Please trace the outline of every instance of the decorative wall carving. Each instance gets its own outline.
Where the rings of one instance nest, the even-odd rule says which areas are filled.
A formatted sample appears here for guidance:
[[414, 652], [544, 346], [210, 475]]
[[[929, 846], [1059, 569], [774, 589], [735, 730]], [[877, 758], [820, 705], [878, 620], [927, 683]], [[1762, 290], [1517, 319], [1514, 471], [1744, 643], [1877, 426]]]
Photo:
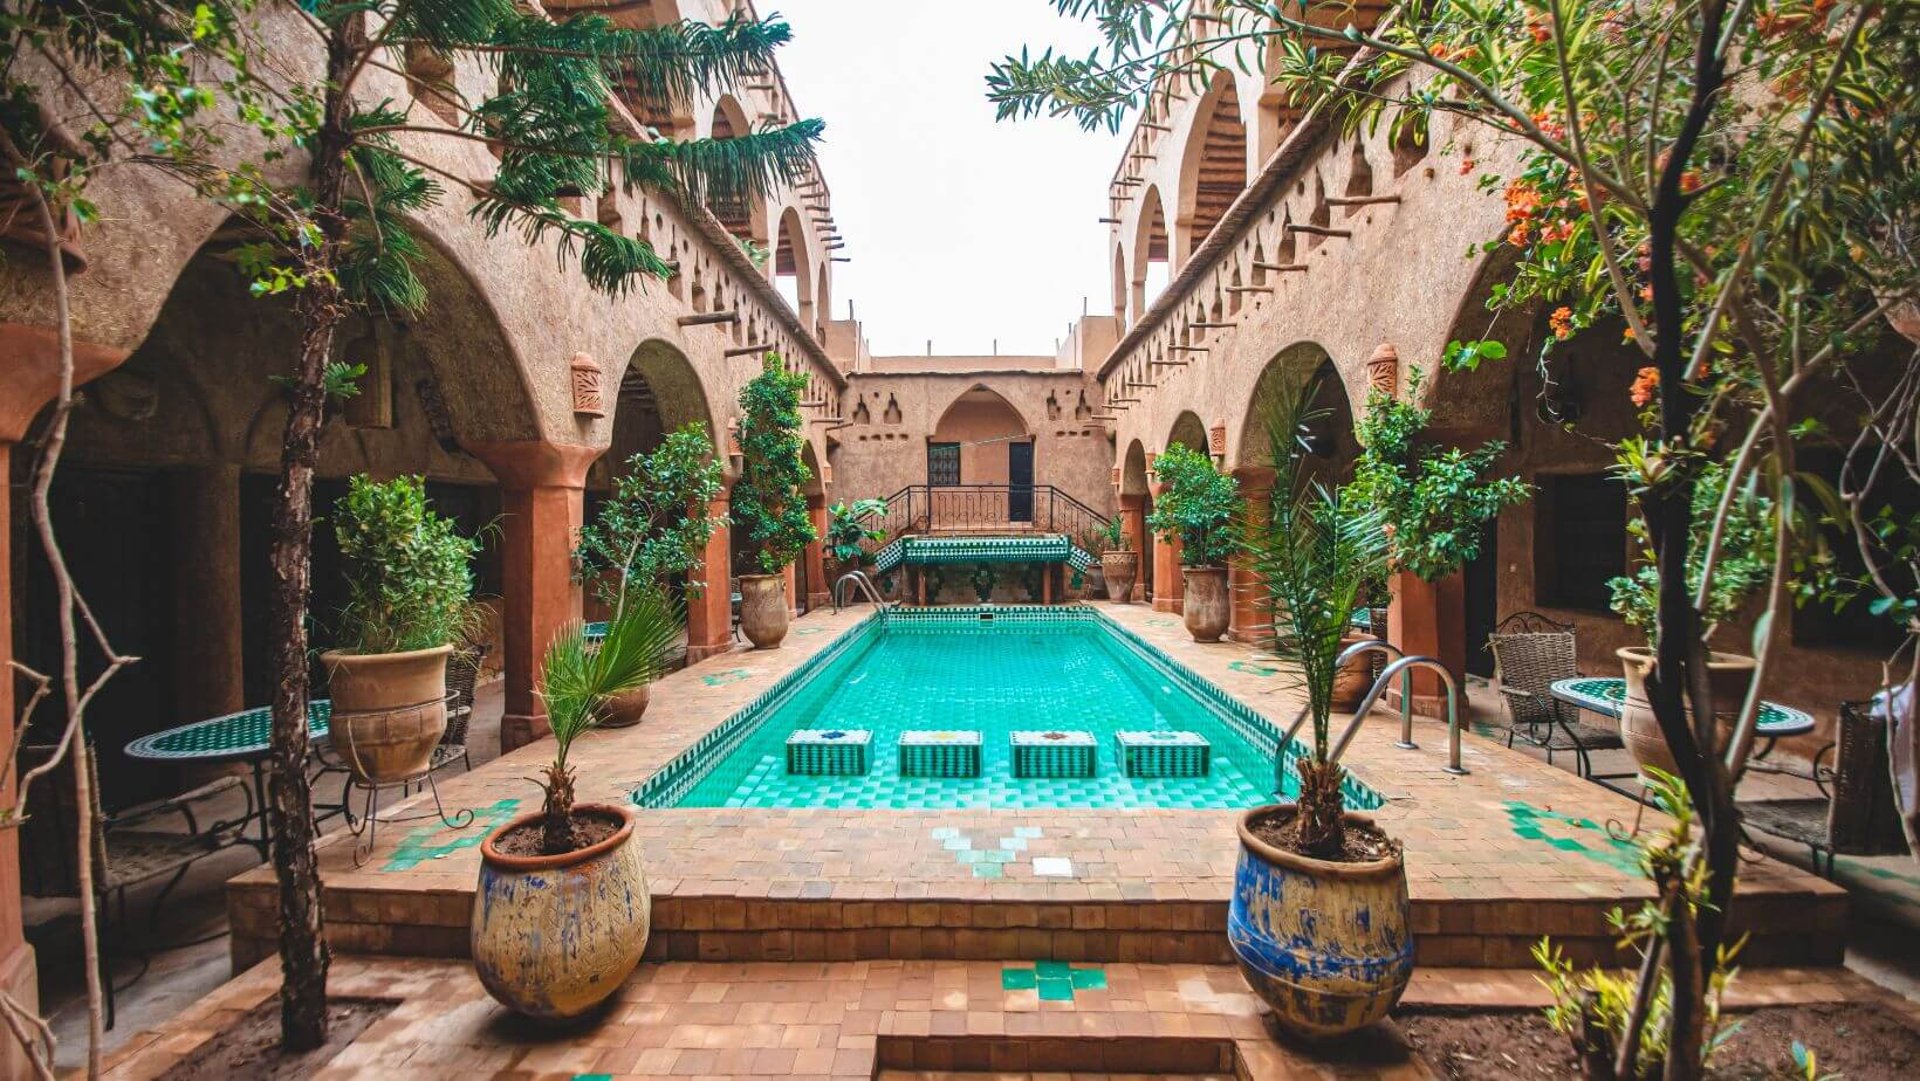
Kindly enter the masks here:
[[576, 353], [570, 363], [573, 411], [577, 416], [602, 417], [606, 415], [603, 391], [603, 374], [597, 360], [585, 353]]

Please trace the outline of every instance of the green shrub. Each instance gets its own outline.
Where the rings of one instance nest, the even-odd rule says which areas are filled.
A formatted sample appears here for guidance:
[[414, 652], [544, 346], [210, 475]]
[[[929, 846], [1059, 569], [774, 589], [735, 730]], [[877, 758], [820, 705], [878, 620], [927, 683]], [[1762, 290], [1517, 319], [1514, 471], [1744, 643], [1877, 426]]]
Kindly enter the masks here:
[[1180, 542], [1182, 566], [1190, 567], [1222, 567], [1238, 546], [1233, 526], [1242, 506], [1236, 479], [1217, 470], [1209, 456], [1180, 444], [1173, 444], [1155, 459], [1154, 468], [1165, 488], [1148, 519], [1148, 524], [1163, 540]]
[[[594, 582], [598, 598], [617, 613], [627, 592], [641, 587], [665, 591], [671, 578], [701, 569], [703, 552], [714, 530], [726, 520], [709, 517], [705, 508], [723, 492], [722, 467], [715, 459], [707, 426], [696, 421], [673, 431], [654, 452], [631, 456], [626, 474], [616, 480], [611, 498], [603, 504], [594, 522], [582, 529], [575, 552], [576, 576]], [[689, 580], [689, 592], [697, 593], [705, 583]]]
[[804, 463], [799, 394], [806, 385], [805, 377], [785, 370], [777, 353], [767, 353], [762, 373], [745, 385], [740, 394], [743, 471], [732, 492], [733, 519], [740, 528], [733, 536], [752, 565], [762, 574], [777, 574], [794, 561], [815, 536], [801, 490], [810, 475]]
[[462, 637], [473, 618], [471, 560], [479, 548], [479, 540], [459, 535], [455, 523], [431, 510], [421, 476], [401, 476], [382, 484], [362, 474], [351, 478], [348, 494], [335, 503], [333, 521], [347, 587], [347, 601], [339, 615], [335, 635], [339, 648], [363, 654], [402, 652], [452, 644]]

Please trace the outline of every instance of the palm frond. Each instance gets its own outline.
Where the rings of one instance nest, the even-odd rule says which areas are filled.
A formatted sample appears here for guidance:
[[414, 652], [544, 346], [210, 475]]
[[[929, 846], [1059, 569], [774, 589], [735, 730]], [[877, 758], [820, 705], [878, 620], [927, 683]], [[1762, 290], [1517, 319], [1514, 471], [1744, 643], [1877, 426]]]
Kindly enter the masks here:
[[825, 123], [815, 118], [783, 126], [769, 126], [748, 134], [725, 139], [703, 139], [683, 141], [628, 142], [622, 146], [623, 174], [629, 187], [668, 187], [681, 191], [693, 200], [763, 198], [780, 188], [799, 184], [813, 169]]
[[547, 711], [549, 725], [556, 744], [556, 766], [564, 769], [572, 741], [598, 724], [607, 699], [652, 682], [664, 669], [666, 660], [677, 643], [683, 620], [679, 605], [660, 590], [638, 590], [626, 602], [618, 616], [610, 622], [606, 636], [597, 646], [586, 642], [584, 625], [577, 621], [565, 625], [549, 644], [544, 657], [539, 692]]

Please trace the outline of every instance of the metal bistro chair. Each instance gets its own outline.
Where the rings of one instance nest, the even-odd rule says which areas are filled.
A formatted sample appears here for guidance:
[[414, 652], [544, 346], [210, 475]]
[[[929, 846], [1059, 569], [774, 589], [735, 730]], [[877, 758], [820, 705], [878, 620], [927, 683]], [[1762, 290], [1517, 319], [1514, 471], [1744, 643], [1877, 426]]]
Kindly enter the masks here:
[[[1836, 743], [1829, 743], [1814, 756], [1810, 778], [1823, 794], [1821, 798], [1793, 798], [1739, 801], [1738, 807], [1747, 825], [1759, 831], [1808, 847], [1815, 872], [1831, 879], [1836, 855], [1876, 856], [1906, 854], [1907, 846], [1894, 798], [1887, 754], [1887, 719], [1870, 701], [1841, 702]], [[1832, 768], [1822, 763], [1830, 754], [1835, 757]]]
[[1554, 699], [1549, 690], [1555, 680], [1578, 676], [1576, 641], [1571, 625], [1557, 623], [1537, 613], [1523, 612], [1508, 617], [1499, 624], [1487, 642], [1494, 658], [1498, 689], [1506, 704], [1509, 720], [1508, 747], [1517, 736], [1546, 751], [1549, 765], [1556, 751], [1574, 750], [1578, 777], [1593, 778], [1590, 751], [1623, 747], [1618, 730], [1585, 722], [1578, 707]]

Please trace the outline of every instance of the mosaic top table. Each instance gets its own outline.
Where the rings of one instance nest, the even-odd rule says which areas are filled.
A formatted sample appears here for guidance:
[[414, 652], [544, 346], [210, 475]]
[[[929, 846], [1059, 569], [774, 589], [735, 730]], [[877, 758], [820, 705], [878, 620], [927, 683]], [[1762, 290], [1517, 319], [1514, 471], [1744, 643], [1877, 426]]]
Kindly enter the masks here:
[[[1626, 694], [1625, 680], [1621, 678], [1577, 677], [1553, 682], [1549, 687], [1552, 697], [1583, 709], [1616, 719], [1620, 718]], [[1815, 729], [1815, 719], [1805, 711], [1763, 700], [1755, 730], [1756, 736], [1766, 742], [1753, 756], [1757, 759], [1767, 758], [1778, 739], [1808, 734]]]
[[[264, 765], [271, 745], [271, 707], [252, 708], [167, 729], [134, 740], [123, 748], [128, 757], [145, 760], [187, 763], [249, 762], [256, 797], [254, 815], [261, 819], [261, 835], [257, 841], [247, 837], [243, 820], [238, 839], [257, 848], [266, 859], [269, 843], [266, 820], [266, 789]], [[308, 709], [308, 737], [317, 743], [328, 738], [332, 707], [330, 699], [311, 700]]]

